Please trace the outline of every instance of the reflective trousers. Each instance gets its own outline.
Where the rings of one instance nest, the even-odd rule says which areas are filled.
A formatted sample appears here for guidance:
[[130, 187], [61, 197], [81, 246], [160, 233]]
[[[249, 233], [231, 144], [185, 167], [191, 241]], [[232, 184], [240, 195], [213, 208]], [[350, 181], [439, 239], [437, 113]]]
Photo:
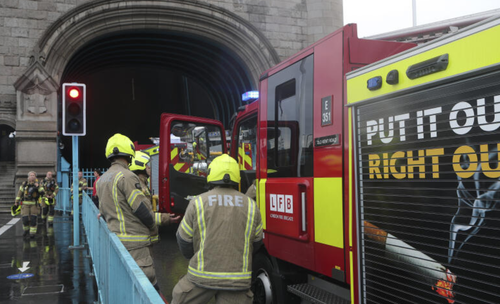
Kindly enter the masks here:
[[43, 204], [42, 207], [42, 216], [41, 214], [42, 219], [46, 219], [48, 216], [48, 222], [51, 223], [53, 222], [55, 213], [54, 205], [49, 205]]
[[206, 304], [213, 298], [215, 298], [215, 304], [253, 304], [253, 294], [250, 289], [240, 291], [218, 290], [208, 289], [197, 286], [190, 281], [184, 275], [176, 285], [173, 290], [173, 298], [171, 304], [182, 304], [186, 303], [193, 304]]
[[21, 214], [23, 223], [23, 227], [24, 231], [28, 231], [29, 229], [30, 235], [35, 235], [37, 232], [37, 216], [39, 215], [40, 211], [39, 206], [36, 204], [23, 204], [21, 208]]
[[151, 246], [147, 246], [149, 247], [145, 247], [129, 250], [128, 250], [130, 254], [134, 259], [138, 265], [143, 271], [147, 277], [154, 286], [157, 282], [155, 271], [151, 250]]

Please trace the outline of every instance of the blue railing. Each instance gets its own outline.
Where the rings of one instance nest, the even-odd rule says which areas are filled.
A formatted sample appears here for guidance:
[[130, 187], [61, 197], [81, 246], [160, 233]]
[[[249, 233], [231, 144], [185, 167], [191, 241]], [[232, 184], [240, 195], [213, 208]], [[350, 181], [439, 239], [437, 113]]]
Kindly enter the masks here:
[[98, 287], [100, 303], [118, 304], [125, 303], [137, 304], [140, 303], [165, 303], [163, 301], [148, 279], [115, 234], [110, 232], [106, 223], [101, 219], [97, 219], [98, 210], [87, 194], [84, 194], [82, 206], [82, 216], [90, 252], [92, 257], [94, 272]]
[[56, 197], [56, 201], [55, 210], [61, 211], [65, 213], [68, 212], [72, 211], [72, 205], [69, 205], [72, 203], [70, 199], [71, 195], [70, 190], [70, 188], [64, 188], [60, 187]]
[[[82, 170], [83, 178], [84, 178], [88, 181], [87, 182], [88, 187], [93, 187], [93, 185], [95, 181], [94, 170], [99, 169], [103, 175], [107, 170], [106, 168], [80, 168], [81, 172]], [[86, 190], [87, 193], [90, 197], [92, 194], [92, 190]]]

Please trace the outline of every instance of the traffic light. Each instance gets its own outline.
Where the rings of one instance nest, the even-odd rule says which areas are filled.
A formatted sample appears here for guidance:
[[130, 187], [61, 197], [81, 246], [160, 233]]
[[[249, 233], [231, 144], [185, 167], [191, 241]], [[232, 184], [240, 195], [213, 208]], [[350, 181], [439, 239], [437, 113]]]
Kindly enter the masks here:
[[86, 88], [85, 84], [73, 83], [64, 83], [62, 87], [62, 96], [63, 94], [62, 104], [63, 118], [62, 116], [63, 124], [62, 128], [63, 130], [63, 135], [68, 136], [84, 136], [86, 133]]

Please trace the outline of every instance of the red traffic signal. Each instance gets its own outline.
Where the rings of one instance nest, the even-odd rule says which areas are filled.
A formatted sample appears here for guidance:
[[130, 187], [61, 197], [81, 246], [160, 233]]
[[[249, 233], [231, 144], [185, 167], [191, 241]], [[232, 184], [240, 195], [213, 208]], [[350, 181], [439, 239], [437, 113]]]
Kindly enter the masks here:
[[76, 88], [71, 88], [68, 93], [69, 97], [70, 97], [74, 99], [79, 97], [80, 95], [80, 91]]
[[86, 88], [85, 84], [73, 83], [64, 83], [62, 89], [62, 103], [63, 119], [62, 123], [63, 135], [70, 136], [84, 136], [86, 133]]

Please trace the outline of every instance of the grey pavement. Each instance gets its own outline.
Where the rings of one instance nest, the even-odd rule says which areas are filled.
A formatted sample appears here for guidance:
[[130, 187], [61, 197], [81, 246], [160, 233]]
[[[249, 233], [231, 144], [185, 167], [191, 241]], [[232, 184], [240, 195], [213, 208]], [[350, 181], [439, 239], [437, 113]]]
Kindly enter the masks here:
[[[42, 225], [38, 226], [37, 236], [33, 239], [22, 237], [23, 229], [21, 220], [0, 235], [0, 303], [34, 303], [38, 304], [51, 303], [94, 303], [97, 299], [97, 290], [94, 278], [88, 274], [92, 273], [91, 260], [87, 258], [88, 254], [87, 250], [69, 250], [68, 246], [72, 245], [73, 233], [73, 224], [68, 216], [56, 216], [53, 229]], [[0, 214], [0, 230], [13, 218], [8, 214]], [[23, 274], [28, 278], [16, 279], [8, 279], [9, 276]], [[27, 270], [23, 269], [23, 264], [27, 264]]]

